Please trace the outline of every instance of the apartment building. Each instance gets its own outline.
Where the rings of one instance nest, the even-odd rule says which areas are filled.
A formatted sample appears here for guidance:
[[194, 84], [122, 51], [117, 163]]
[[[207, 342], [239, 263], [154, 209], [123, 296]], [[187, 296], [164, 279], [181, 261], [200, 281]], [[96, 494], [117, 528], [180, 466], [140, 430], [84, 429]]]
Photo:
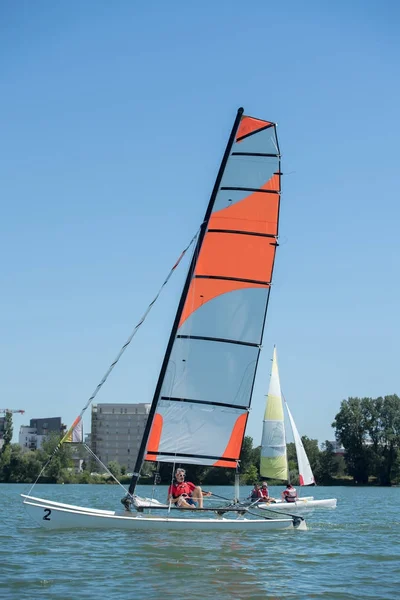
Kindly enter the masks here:
[[52, 417], [48, 418], [32, 419], [31, 418], [29, 426], [21, 426], [19, 433], [19, 444], [24, 451], [40, 449], [43, 441], [49, 434], [54, 433], [61, 434], [66, 430], [66, 426], [62, 424], [61, 417]]
[[125, 404], [105, 403], [92, 405], [91, 440], [91, 449], [102, 462], [107, 465], [112, 461], [116, 461], [129, 472], [133, 470], [144, 431], [150, 408], [150, 403]]

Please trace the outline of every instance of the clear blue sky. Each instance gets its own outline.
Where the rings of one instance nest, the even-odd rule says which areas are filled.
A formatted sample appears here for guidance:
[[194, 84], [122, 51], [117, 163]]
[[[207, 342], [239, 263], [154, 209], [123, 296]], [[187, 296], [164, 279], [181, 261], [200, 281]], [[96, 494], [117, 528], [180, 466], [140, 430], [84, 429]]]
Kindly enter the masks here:
[[[248, 114], [277, 122], [284, 175], [280, 225], [280, 239], [266, 329], [248, 431], [259, 444], [273, 345], [277, 344], [282, 386], [301, 434], [321, 440], [334, 439], [331, 424], [343, 398], [400, 393], [399, 341], [399, 135], [399, 4], [394, 1], [279, 2], [252, 1], [148, 2], [90, 0], [66, 2], [4, 0], [0, 7], [0, 127], [1, 395], [0, 406], [27, 410], [14, 418], [15, 432], [32, 417], [60, 416], [70, 425], [154, 295], [168, 271], [201, 222], [238, 105]], [[187, 264], [178, 272], [98, 398], [98, 402], [150, 402]]]

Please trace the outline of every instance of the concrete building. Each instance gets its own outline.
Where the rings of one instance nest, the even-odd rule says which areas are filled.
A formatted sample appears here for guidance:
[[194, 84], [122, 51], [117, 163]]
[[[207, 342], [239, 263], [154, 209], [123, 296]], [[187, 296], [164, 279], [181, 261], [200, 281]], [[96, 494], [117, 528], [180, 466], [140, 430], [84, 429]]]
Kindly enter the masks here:
[[30, 419], [30, 426], [21, 426], [19, 433], [19, 444], [24, 451], [40, 449], [43, 441], [49, 434], [54, 433], [61, 434], [65, 432], [66, 426], [62, 424], [61, 417], [50, 417], [52, 418]]
[[133, 470], [151, 405], [146, 403], [130, 404], [103, 404], [92, 405], [91, 442], [91, 449], [106, 466], [112, 461], [116, 461], [129, 472]]

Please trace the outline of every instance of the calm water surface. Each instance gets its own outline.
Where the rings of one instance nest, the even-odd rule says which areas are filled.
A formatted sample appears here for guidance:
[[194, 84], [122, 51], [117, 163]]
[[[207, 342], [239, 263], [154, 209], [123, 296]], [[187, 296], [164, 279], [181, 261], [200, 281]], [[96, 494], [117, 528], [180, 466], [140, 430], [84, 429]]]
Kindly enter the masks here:
[[[0, 489], [1, 515], [0, 542], [0, 599], [25, 599], [100, 600], [177, 598], [273, 600], [301, 599], [392, 600], [399, 596], [400, 570], [399, 517], [400, 488], [372, 488], [318, 487], [311, 491], [316, 498], [338, 497], [338, 507], [335, 511], [317, 510], [307, 517], [309, 532], [235, 533], [172, 533], [110, 532], [79, 530], [52, 532], [37, 527], [31, 522], [22, 505], [18, 494], [28, 492], [28, 486], [1, 484]], [[37, 496], [80, 505], [113, 509], [120, 507], [121, 489], [115, 486], [75, 485], [37, 485], [32, 494]], [[210, 488], [221, 495], [231, 497], [232, 488]], [[164, 500], [165, 488], [159, 487], [157, 498]], [[278, 495], [283, 488], [271, 488], [272, 495]], [[149, 487], [137, 491], [149, 494]], [[247, 495], [250, 487], [243, 489], [243, 496]]]

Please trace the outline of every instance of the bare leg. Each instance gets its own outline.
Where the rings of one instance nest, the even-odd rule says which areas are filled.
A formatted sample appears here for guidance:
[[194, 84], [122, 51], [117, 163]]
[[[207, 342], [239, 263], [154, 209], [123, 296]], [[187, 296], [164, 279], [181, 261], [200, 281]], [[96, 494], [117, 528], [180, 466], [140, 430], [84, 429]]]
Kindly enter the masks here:
[[202, 490], [200, 486], [197, 486], [193, 491], [192, 497], [194, 501], [198, 502], [198, 506], [199, 508], [203, 508], [203, 497]]
[[176, 504], [179, 508], [190, 508], [192, 509], [196, 507], [186, 502], [185, 498], [181, 496], [178, 500]]

